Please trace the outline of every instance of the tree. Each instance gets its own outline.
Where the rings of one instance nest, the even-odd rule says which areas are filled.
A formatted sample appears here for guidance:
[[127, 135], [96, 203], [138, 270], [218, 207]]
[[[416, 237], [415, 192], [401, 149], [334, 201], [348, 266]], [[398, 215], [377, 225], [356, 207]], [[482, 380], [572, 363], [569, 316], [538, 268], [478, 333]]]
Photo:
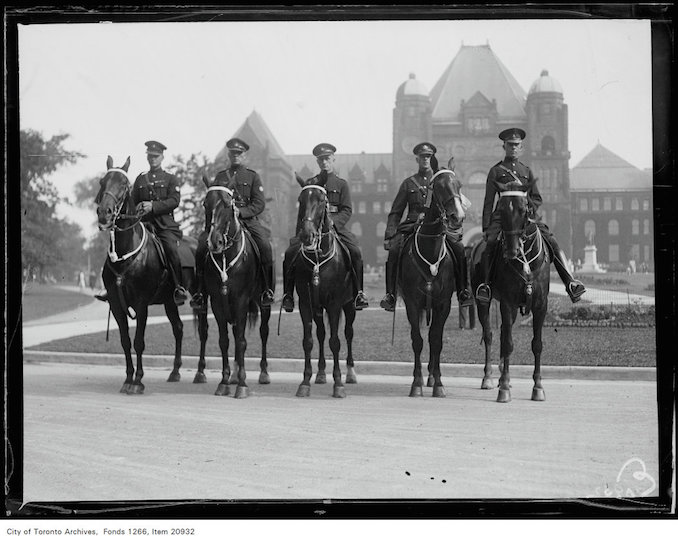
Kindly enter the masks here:
[[64, 245], [61, 234], [65, 229], [62, 222], [55, 214], [56, 205], [61, 200], [55, 187], [49, 179], [50, 175], [64, 165], [77, 162], [83, 155], [73, 151], [67, 151], [62, 144], [70, 136], [64, 133], [45, 140], [41, 133], [31, 130], [21, 130], [20, 136], [21, 226], [22, 252], [22, 263], [25, 275], [34, 274], [42, 276], [46, 267], [55, 266], [65, 258], [60, 248]]

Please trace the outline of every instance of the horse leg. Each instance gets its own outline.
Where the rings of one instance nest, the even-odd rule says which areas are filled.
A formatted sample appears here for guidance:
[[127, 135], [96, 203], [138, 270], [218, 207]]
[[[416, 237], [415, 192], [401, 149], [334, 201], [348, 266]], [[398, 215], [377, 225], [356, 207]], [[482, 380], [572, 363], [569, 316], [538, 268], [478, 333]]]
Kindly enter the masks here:
[[204, 373], [206, 365], [205, 355], [207, 338], [208, 338], [208, 331], [207, 312], [197, 312], [198, 326], [198, 333], [200, 341], [200, 348], [198, 366], [193, 382], [194, 383], [206, 383], [206, 377]]
[[265, 307], [260, 309], [261, 317], [261, 322], [259, 330], [261, 342], [261, 351], [262, 353], [260, 363], [260, 373], [258, 381], [259, 384], [270, 384], [270, 379], [267, 368], [267, 342], [269, 334], [269, 321], [271, 313], [271, 307]]
[[409, 396], [412, 397], [423, 396], [423, 378], [421, 368], [421, 354], [423, 347], [423, 339], [420, 332], [419, 321], [419, 315], [414, 306], [410, 306], [406, 304], [407, 315], [411, 328], [411, 335], [412, 347], [414, 354], [414, 364], [413, 377], [414, 377]]
[[484, 374], [481, 385], [481, 389], [494, 389], [494, 381], [492, 377], [491, 349], [493, 340], [493, 336], [490, 318], [490, 304], [484, 304], [479, 302], [477, 305], [477, 310], [478, 316], [482, 329], [482, 340], [484, 344], [485, 356]]
[[230, 394], [229, 383], [230, 370], [228, 358], [229, 341], [228, 328], [228, 323], [225, 318], [223, 312], [215, 307], [213, 301], [213, 308], [217, 322], [219, 333], [219, 345], [222, 356], [222, 378], [214, 395], [221, 396], [227, 396]]
[[300, 299], [299, 308], [300, 306], [300, 315], [302, 319], [303, 333], [303, 348], [305, 356], [303, 379], [302, 383], [300, 384], [296, 393], [296, 397], [306, 397], [310, 396], [310, 381], [312, 374], [311, 354], [313, 346], [312, 329], [312, 312], [309, 305], [302, 304]]
[[136, 327], [134, 341], [134, 347], [137, 357], [137, 365], [134, 380], [127, 394], [143, 394], [145, 387], [141, 381], [144, 375], [143, 364], [143, 353], [145, 349], [145, 343], [144, 339], [146, 326], [147, 322], [148, 308], [147, 306], [139, 306], [137, 309]]
[[341, 343], [338, 332], [339, 326], [340, 308], [333, 308], [328, 313], [330, 325], [330, 336], [329, 343], [330, 349], [333, 355], [333, 377], [334, 381], [333, 392], [333, 397], [338, 398], [346, 398], [345, 388], [342, 379], [342, 375], [340, 365], [340, 353]]
[[167, 382], [176, 382], [180, 381], [180, 368], [182, 364], [181, 354], [182, 350], [183, 330], [183, 323], [180, 318], [176, 304], [172, 301], [170, 302], [166, 302], [164, 306], [167, 316], [170, 321], [175, 341], [175, 355], [173, 365], [173, 369], [168, 378]]
[[346, 381], [347, 384], [357, 384], [357, 378], [354, 369], [354, 362], [352, 354], [352, 343], [354, 335], [353, 325], [356, 315], [356, 311], [352, 302], [349, 302], [343, 307], [345, 319], [345, 326], [344, 331], [347, 347], [347, 351], [346, 366], [347, 364]]
[[233, 325], [233, 333], [235, 344], [235, 357], [234, 359], [237, 366], [237, 373], [238, 385], [236, 389], [235, 398], [247, 398], [249, 394], [249, 390], [246, 383], [245, 354], [247, 346], [245, 331], [247, 320], [246, 316]]
[[533, 310], [533, 337], [531, 345], [535, 361], [533, 377], [534, 383], [531, 399], [534, 401], [545, 401], [545, 395], [541, 381], [541, 373], [540, 369], [541, 355], [543, 346], [542, 341], [542, 328], [546, 313], [546, 307], [545, 305]]
[[517, 316], [517, 307], [512, 306], [503, 301], [501, 301], [500, 306], [502, 320], [501, 329], [500, 356], [501, 362], [501, 373], [499, 383], [499, 388], [497, 402], [511, 402], [509, 364], [510, 356], [513, 351], [512, 328]]
[[119, 327], [120, 338], [123, 351], [125, 355], [126, 369], [126, 378], [120, 390], [120, 393], [128, 393], [133, 383], [134, 367], [131, 354], [131, 340], [129, 334], [129, 329], [127, 317], [124, 311], [116, 307], [112, 307], [111, 310]]
[[429, 361], [429, 371], [432, 375], [434, 381], [433, 386], [432, 397], [446, 397], [445, 390], [441, 380], [440, 363], [440, 357], [442, 352], [443, 342], [443, 332], [445, 323], [449, 315], [450, 309], [450, 300], [445, 300], [446, 305], [444, 309], [439, 311], [434, 310], [428, 338], [430, 354]]
[[315, 383], [318, 384], [326, 384], [326, 361], [324, 353], [324, 343], [326, 336], [326, 331], [323, 316], [321, 315], [314, 315], [314, 319], [316, 326], [316, 335], [319, 347], [318, 368]]

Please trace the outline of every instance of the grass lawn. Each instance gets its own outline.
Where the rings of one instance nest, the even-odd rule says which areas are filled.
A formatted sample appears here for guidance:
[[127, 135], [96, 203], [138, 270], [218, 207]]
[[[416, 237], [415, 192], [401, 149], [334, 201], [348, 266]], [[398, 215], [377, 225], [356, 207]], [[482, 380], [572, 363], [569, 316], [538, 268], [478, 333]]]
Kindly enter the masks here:
[[47, 317], [56, 314], [71, 310], [91, 303], [93, 299], [91, 295], [84, 293], [73, 292], [50, 285], [32, 285], [24, 293], [22, 299], [22, 315], [23, 321], [29, 321]]

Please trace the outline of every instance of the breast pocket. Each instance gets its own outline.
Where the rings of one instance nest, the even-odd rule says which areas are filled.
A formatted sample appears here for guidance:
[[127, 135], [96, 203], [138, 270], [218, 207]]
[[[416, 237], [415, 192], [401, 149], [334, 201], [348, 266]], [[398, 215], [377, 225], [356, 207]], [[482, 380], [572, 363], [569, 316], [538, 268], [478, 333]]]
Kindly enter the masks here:
[[423, 204], [423, 198], [420, 190], [415, 188], [410, 188], [407, 195], [408, 205], [411, 207], [418, 206]]
[[340, 192], [337, 190], [330, 190], [328, 193], [328, 200], [331, 205], [335, 205], [336, 206], [340, 204], [341, 200], [340, 196]]
[[160, 182], [153, 184], [153, 190], [155, 195], [155, 199], [162, 200], [167, 199], [168, 193], [168, 189], [167, 184]]
[[237, 185], [237, 189], [243, 201], [249, 202], [251, 195], [251, 183], [247, 182], [242, 182]]

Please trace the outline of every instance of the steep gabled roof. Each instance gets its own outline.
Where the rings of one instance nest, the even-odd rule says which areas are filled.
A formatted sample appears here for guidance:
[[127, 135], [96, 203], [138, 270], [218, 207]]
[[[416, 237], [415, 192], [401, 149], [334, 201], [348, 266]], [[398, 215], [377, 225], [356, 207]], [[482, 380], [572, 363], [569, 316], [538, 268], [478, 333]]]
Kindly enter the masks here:
[[[270, 158], [285, 159], [285, 155], [281, 147], [265, 122], [258, 112], [254, 109], [232, 136], [235, 137], [240, 137], [246, 140], [251, 147], [261, 146], [262, 148], [268, 146], [268, 154]], [[225, 145], [218, 154], [214, 161], [227, 161], [228, 150]]]
[[473, 46], [462, 46], [457, 54], [433, 88], [430, 94], [433, 108], [433, 121], [459, 121], [460, 104], [462, 100], [469, 101], [477, 91], [491, 101], [495, 99], [500, 120], [524, 120], [526, 116], [525, 111], [525, 103], [526, 93], [520, 85], [491, 49], [489, 45]]
[[[356, 166], [358, 170], [364, 173], [364, 181], [369, 184], [375, 182], [374, 177], [375, 171], [385, 169], [390, 170], [392, 157], [391, 153], [363, 153], [353, 154], [336, 153], [335, 157], [335, 170], [338, 175], [345, 179], [349, 179], [349, 175], [355, 170]], [[305, 179], [309, 178], [319, 172], [315, 157], [312, 155], [288, 155], [286, 158], [287, 161], [297, 173]], [[309, 170], [314, 170], [310, 173], [309, 174]]]
[[645, 190], [652, 188], [652, 172], [640, 170], [599, 143], [570, 171], [570, 187], [571, 191], [610, 190]]

